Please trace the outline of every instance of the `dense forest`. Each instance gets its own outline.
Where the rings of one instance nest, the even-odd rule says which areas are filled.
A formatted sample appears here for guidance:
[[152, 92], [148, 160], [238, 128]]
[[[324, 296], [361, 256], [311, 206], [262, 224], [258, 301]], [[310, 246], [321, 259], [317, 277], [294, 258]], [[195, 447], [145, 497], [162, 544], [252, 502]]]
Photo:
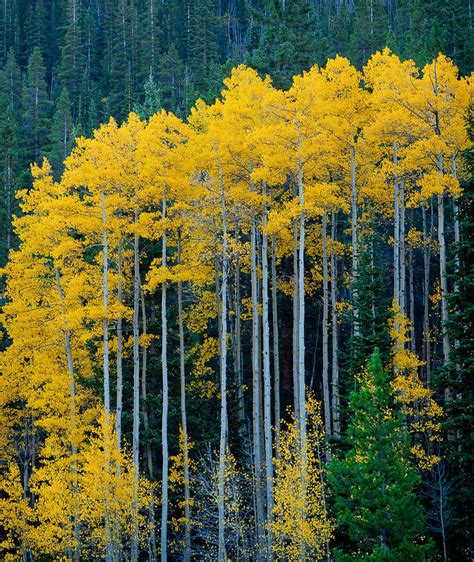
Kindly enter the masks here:
[[15, 0], [0, 6], [0, 166], [3, 190], [0, 206], [0, 558], [6, 560], [275, 560], [460, 561], [473, 559], [472, 375], [474, 368], [474, 184], [472, 92], [472, 14], [469, 0]]

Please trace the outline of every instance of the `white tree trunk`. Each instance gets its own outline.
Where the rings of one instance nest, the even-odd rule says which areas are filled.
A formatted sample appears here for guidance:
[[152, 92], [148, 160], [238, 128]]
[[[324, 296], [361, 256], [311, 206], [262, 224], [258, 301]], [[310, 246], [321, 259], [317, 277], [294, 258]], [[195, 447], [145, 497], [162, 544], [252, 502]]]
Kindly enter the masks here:
[[[123, 319], [121, 314], [117, 320], [117, 352], [116, 356], [117, 368], [116, 407], [116, 430], [117, 446], [119, 450], [121, 449], [122, 433], [123, 390]], [[123, 251], [123, 243], [121, 238], [118, 245], [117, 268], [118, 281], [117, 290], [117, 300], [119, 305], [122, 305], [123, 301], [123, 273], [122, 269]]]
[[339, 401], [339, 369], [338, 346], [337, 304], [337, 258], [335, 250], [336, 232], [336, 212], [333, 210], [331, 221], [331, 317], [332, 339], [332, 416], [333, 432], [335, 436], [339, 436], [340, 432]]
[[276, 242], [275, 237], [272, 237], [272, 253], [271, 262], [272, 284], [272, 329], [273, 333], [274, 379], [274, 402], [275, 444], [276, 454], [279, 455], [281, 421], [280, 390], [280, 369], [279, 346], [278, 306], [277, 296], [278, 292], [277, 283], [276, 256]]
[[[242, 356], [241, 335], [241, 315], [240, 260], [239, 254], [236, 258], [234, 285], [235, 317], [235, 331], [234, 354], [234, 361], [236, 385], [237, 404], [238, 434], [242, 442], [244, 440], [245, 430], [245, 407], [243, 385]], [[235, 240], [238, 241], [239, 237], [238, 229], [236, 226], [235, 233]]]
[[[327, 234], [327, 213], [326, 208], [323, 209], [322, 224], [323, 267], [323, 310], [322, 333], [322, 352], [323, 368], [322, 373], [323, 391], [324, 411], [325, 433], [328, 438], [331, 434], [331, 408], [329, 382], [329, 284], [328, 261]], [[329, 447], [326, 447], [326, 455], [328, 461], [330, 457]]]
[[255, 218], [254, 213], [251, 218], [251, 289], [252, 311], [252, 362], [253, 396], [252, 410], [253, 430], [254, 467], [255, 475], [256, 515], [257, 538], [258, 544], [263, 539], [264, 531], [264, 503], [262, 489], [262, 456], [261, 433], [261, 377], [260, 362], [259, 329], [258, 290], [256, 229]]
[[[132, 517], [131, 558], [133, 562], [137, 562], [138, 558], [138, 498], [139, 476], [139, 434], [140, 412], [140, 367], [139, 344], [139, 323], [140, 301], [140, 286], [139, 237], [137, 232], [134, 233], [134, 260], [133, 311], [133, 419], [132, 446], [134, 473], [133, 501], [132, 512]], [[134, 220], [135, 227], [137, 227], [138, 221], [138, 209], [136, 205]]]
[[299, 425], [300, 414], [299, 397], [299, 390], [298, 367], [299, 363], [298, 358], [298, 344], [299, 340], [298, 335], [298, 313], [299, 309], [298, 302], [298, 247], [298, 223], [295, 219], [293, 222], [293, 322], [292, 345], [292, 354], [293, 360], [292, 364], [293, 370], [293, 384], [294, 406], [294, 415], [298, 425]]
[[423, 235], [424, 248], [423, 251], [423, 261], [424, 265], [423, 270], [423, 308], [423, 358], [426, 364], [426, 381], [428, 386], [430, 386], [431, 380], [431, 363], [430, 318], [429, 292], [430, 290], [430, 237], [428, 233], [428, 229], [426, 217], [426, 209], [423, 204], [422, 209]]
[[[105, 193], [103, 188], [101, 194], [102, 241], [103, 253], [102, 284], [102, 301], [104, 310], [103, 323], [103, 384], [105, 419], [105, 441], [104, 445], [106, 465], [108, 470], [110, 465], [110, 378], [109, 355], [109, 337], [108, 314], [109, 299], [108, 286], [108, 262], [109, 258], [108, 253], [108, 231], [107, 216], [105, 204]], [[114, 548], [112, 528], [110, 519], [109, 506], [106, 505], [105, 523], [106, 529], [106, 562], [111, 562], [113, 559]]]
[[[273, 518], [273, 460], [272, 427], [271, 379], [270, 368], [270, 335], [269, 312], [269, 299], [268, 280], [269, 276], [268, 259], [268, 236], [266, 232], [267, 220], [267, 207], [265, 202], [262, 213], [262, 225], [263, 229], [262, 238], [261, 258], [262, 266], [262, 327], [263, 351], [264, 419], [265, 466], [267, 511], [267, 522], [271, 522]], [[272, 559], [272, 533], [267, 532], [267, 553], [268, 559]], [[266, 195], [266, 185], [263, 183], [263, 194]]]
[[[438, 230], [439, 256], [440, 277], [441, 299], [442, 340], [443, 348], [443, 364], [447, 365], [449, 361], [450, 347], [449, 335], [447, 329], [447, 323], [449, 319], [448, 312], [448, 305], [447, 301], [448, 293], [447, 268], [447, 252], [445, 236], [444, 198], [444, 195], [438, 195]], [[441, 174], [443, 171], [443, 165], [442, 156], [438, 156], [438, 169]], [[450, 393], [448, 388], [445, 396], [447, 400], [450, 398]]]
[[[162, 367], [162, 498], [161, 521], [161, 535], [160, 540], [161, 558], [162, 562], [167, 561], [167, 532], [168, 510], [168, 489], [169, 467], [168, 438], [168, 419], [169, 399], [167, 354], [167, 285], [164, 281], [162, 287], [161, 312], [162, 334], [162, 351], [161, 355]], [[167, 235], [165, 227], [163, 225], [162, 246], [162, 267], [166, 269], [167, 263], [166, 257], [167, 253]], [[166, 192], [164, 189], [162, 203], [162, 219], [164, 223], [166, 216]]]
[[[185, 517], [185, 540], [183, 558], [186, 562], [191, 560], [191, 540], [190, 523], [191, 515], [190, 511], [191, 507], [190, 486], [189, 461], [188, 431], [187, 426], [186, 395], [185, 349], [184, 340], [183, 303], [182, 295], [183, 293], [182, 281], [178, 281], [178, 313], [179, 335], [180, 378], [180, 397], [181, 421], [183, 436], [184, 491], [185, 499], [184, 513]], [[178, 246], [177, 250], [178, 256], [178, 264], [181, 264], [181, 233], [178, 229]]]
[[220, 387], [221, 403], [220, 430], [219, 455], [218, 494], [218, 560], [224, 562], [227, 560], [225, 536], [225, 468], [227, 448], [227, 433], [228, 429], [227, 412], [227, 290], [228, 262], [227, 217], [225, 191], [223, 172], [218, 153], [216, 147], [216, 157], [219, 170], [221, 193], [222, 247], [222, 281], [220, 291], [221, 326], [220, 333], [220, 367], [221, 383]]
[[[305, 388], [305, 285], [304, 276], [305, 272], [304, 267], [305, 243], [305, 217], [302, 209], [299, 221], [299, 237], [298, 260], [298, 369], [299, 391], [299, 424], [303, 446], [306, 442], [306, 411]], [[304, 204], [303, 173], [303, 164], [300, 156], [298, 159], [298, 195], [301, 208], [303, 208]], [[301, 145], [301, 139], [299, 139], [299, 145]]]
[[406, 302], [406, 259], [405, 236], [405, 194], [403, 181], [401, 181], [400, 186], [400, 232], [399, 236], [400, 244], [400, 252], [399, 256], [400, 260], [400, 309], [405, 316], [407, 311]]
[[358, 240], [358, 212], [357, 193], [356, 172], [355, 149], [352, 145], [350, 149], [351, 173], [351, 227], [352, 249], [352, 272], [353, 294], [353, 314], [354, 318], [353, 325], [353, 333], [355, 337], [360, 337], [360, 322], [358, 304], [358, 277], [359, 263]]
[[[397, 173], [395, 171], [394, 186], [394, 255], [393, 259], [394, 279], [394, 298], [395, 302], [399, 307], [400, 303], [400, 196], [399, 181]], [[396, 142], [393, 147], [393, 163], [396, 167], [398, 163], [398, 148]]]

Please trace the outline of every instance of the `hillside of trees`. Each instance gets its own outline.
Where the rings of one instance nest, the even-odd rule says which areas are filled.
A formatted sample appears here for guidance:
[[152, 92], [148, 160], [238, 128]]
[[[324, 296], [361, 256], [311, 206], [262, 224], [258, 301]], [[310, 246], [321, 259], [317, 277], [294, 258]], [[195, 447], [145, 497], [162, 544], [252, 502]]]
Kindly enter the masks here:
[[13, 0], [0, 7], [0, 163], [3, 181], [0, 252], [0, 556], [2, 560], [266, 560], [469, 561], [474, 555], [472, 516], [472, 388], [474, 328], [472, 48], [471, 1], [303, 0], [240, 1], [188, 0]]

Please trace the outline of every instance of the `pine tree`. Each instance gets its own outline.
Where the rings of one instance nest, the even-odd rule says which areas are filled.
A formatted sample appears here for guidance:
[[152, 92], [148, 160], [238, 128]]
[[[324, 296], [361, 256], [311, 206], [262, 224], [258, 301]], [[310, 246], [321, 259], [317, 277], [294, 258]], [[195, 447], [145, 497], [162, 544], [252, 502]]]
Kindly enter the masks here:
[[379, 351], [375, 349], [366, 371], [361, 374], [358, 389], [351, 393], [349, 404], [350, 420], [347, 432], [347, 450], [330, 464], [329, 474], [334, 496], [334, 508], [341, 532], [349, 539], [348, 547], [336, 553], [339, 560], [367, 560], [379, 561], [426, 560], [431, 545], [422, 543], [424, 520], [422, 509], [417, 500], [415, 491], [420, 482], [420, 476], [409, 460], [409, 443], [401, 413], [395, 406], [391, 391], [389, 376], [383, 369]]

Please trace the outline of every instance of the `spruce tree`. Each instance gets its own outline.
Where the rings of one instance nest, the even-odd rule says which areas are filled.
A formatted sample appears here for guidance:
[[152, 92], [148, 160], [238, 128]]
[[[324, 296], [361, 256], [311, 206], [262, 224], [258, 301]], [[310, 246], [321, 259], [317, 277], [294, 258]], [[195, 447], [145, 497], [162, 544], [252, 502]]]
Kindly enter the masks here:
[[420, 482], [420, 476], [409, 460], [409, 441], [404, 427], [402, 415], [395, 405], [392, 396], [389, 375], [383, 368], [379, 351], [375, 349], [366, 370], [361, 375], [357, 390], [351, 393], [349, 403], [350, 420], [346, 436], [347, 449], [340, 457], [333, 459], [328, 470], [334, 496], [334, 509], [341, 533], [347, 539], [347, 547], [336, 552], [336, 559], [343, 560], [399, 561], [406, 560], [420, 561], [429, 559], [430, 545], [421, 543], [425, 524], [422, 508], [417, 500], [415, 491]]
[[76, 0], [68, 0], [66, 30], [61, 48], [61, 56], [58, 71], [58, 79], [62, 86], [67, 88], [73, 104], [76, 109], [81, 89], [81, 82], [84, 72], [86, 61], [86, 55], [83, 42], [81, 26], [82, 20], [82, 4]]
[[57, 102], [53, 118], [50, 139], [51, 147], [51, 151], [49, 155], [55, 172], [61, 172], [63, 169], [63, 162], [69, 153], [72, 146], [73, 138], [73, 122], [71, 110], [71, 102], [68, 90], [64, 87]]
[[192, 75], [196, 97], [202, 97], [208, 101], [217, 95], [220, 86], [221, 76], [219, 66], [219, 53], [217, 40], [216, 9], [214, 0], [191, 0], [189, 4], [190, 13], [189, 22], [189, 47], [188, 62]]
[[282, 0], [274, 0], [266, 4], [265, 13], [259, 16], [263, 27], [263, 31], [257, 47], [253, 54], [249, 57], [249, 63], [263, 74], [271, 75], [276, 86], [286, 88], [291, 84], [291, 79], [294, 75], [310, 68], [315, 63], [316, 49], [316, 38], [314, 20], [308, 0], [294, 0], [290, 2]]
[[156, 84], [151, 76], [150, 76], [146, 83], [144, 88], [145, 92], [144, 100], [142, 104], [135, 104], [134, 108], [134, 112], [138, 114], [142, 119], [147, 119], [159, 111], [162, 107], [160, 95], [160, 91]]
[[[463, 184], [463, 193], [459, 201], [461, 237], [460, 243], [457, 249], [458, 263], [452, 282], [456, 288], [450, 298], [451, 313], [448, 328], [451, 338], [456, 344], [452, 347], [450, 369], [443, 375], [449, 379], [445, 382], [453, 389], [453, 399], [446, 407], [446, 418], [445, 426], [451, 437], [445, 444], [452, 490], [454, 495], [451, 499], [454, 510], [452, 527], [454, 536], [450, 543], [456, 549], [451, 554], [454, 559], [467, 559], [471, 558], [474, 533], [472, 519], [474, 490], [473, 485], [472, 470], [474, 459], [474, 448], [472, 427], [474, 423], [474, 401], [472, 382], [474, 378], [474, 196], [474, 154], [471, 148], [463, 155], [468, 177]], [[470, 137], [474, 141], [474, 113], [470, 114]]]
[[10, 48], [3, 71], [0, 74], [0, 92], [6, 95], [8, 99], [8, 103], [13, 109], [18, 118], [21, 110], [21, 73], [20, 68], [17, 62], [15, 53], [12, 47]]
[[11, 221], [14, 209], [16, 211], [15, 198], [16, 176], [16, 166], [18, 158], [18, 149], [19, 145], [17, 116], [11, 104], [8, 96], [4, 93], [0, 93], [0, 169], [2, 185], [2, 191], [0, 207], [0, 223], [2, 231], [0, 241], [0, 267], [3, 267], [6, 263], [9, 251], [12, 247], [13, 237]]
[[47, 86], [45, 78], [46, 71], [42, 56], [39, 48], [35, 48], [32, 53], [28, 62], [28, 66], [25, 84], [23, 90], [23, 113], [24, 153], [27, 168], [28, 162], [37, 161], [49, 148], [50, 116], [51, 104], [47, 92]]

